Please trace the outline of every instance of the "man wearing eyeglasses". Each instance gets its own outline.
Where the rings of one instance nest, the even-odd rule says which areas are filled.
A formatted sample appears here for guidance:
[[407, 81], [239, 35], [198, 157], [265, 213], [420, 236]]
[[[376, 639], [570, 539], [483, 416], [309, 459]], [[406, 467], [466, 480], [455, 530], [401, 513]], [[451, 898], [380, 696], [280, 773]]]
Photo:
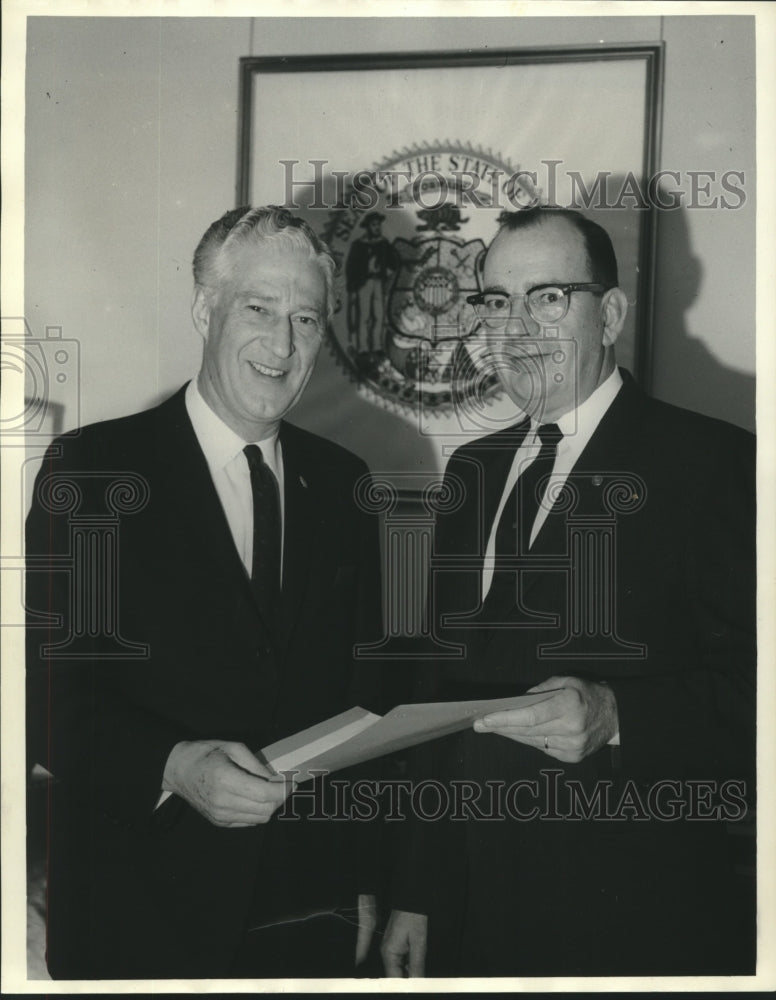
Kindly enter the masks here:
[[754, 438], [735, 427], [651, 400], [615, 362], [615, 345], [628, 311], [611, 242], [603, 228], [569, 209], [535, 208], [507, 216], [486, 255], [482, 293], [471, 297], [505, 390], [526, 415], [520, 423], [457, 449], [445, 470], [449, 488], [464, 499], [438, 518], [430, 602], [437, 634], [461, 650], [460, 658], [438, 662], [418, 683], [418, 700], [547, 693], [540, 704], [486, 715], [467, 732], [430, 744], [415, 755], [416, 780], [441, 780], [450, 804], [443, 819], [410, 822], [395, 880], [393, 912], [382, 948], [387, 974], [488, 976], [722, 974], [754, 972], [754, 905], [747, 881], [733, 872], [731, 827], [745, 816], [754, 767]]

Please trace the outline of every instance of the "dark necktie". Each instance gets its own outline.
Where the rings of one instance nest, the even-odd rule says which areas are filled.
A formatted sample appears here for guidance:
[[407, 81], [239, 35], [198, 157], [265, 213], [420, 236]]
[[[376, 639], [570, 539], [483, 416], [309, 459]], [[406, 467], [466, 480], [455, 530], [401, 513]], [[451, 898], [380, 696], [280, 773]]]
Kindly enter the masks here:
[[266, 615], [269, 626], [275, 625], [280, 608], [281, 520], [279, 492], [276, 478], [265, 462], [260, 447], [252, 444], [244, 448], [250, 471], [253, 500], [253, 547], [251, 583], [261, 609]]
[[[496, 594], [500, 595], [504, 588], [516, 589], [516, 569], [499, 569], [499, 558], [526, 555], [529, 551], [531, 532], [539, 510], [541, 497], [546, 490], [546, 484], [541, 481], [551, 473], [556, 458], [558, 445], [563, 436], [557, 424], [545, 424], [537, 428], [537, 436], [541, 444], [539, 453], [527, 469], [520, 474], [515, 487], [505, 503], [496, 533], [495, 546], [496, 565], [488, 599], [497, 599]], [[520, 542], [518, 547], [518, 530]]]

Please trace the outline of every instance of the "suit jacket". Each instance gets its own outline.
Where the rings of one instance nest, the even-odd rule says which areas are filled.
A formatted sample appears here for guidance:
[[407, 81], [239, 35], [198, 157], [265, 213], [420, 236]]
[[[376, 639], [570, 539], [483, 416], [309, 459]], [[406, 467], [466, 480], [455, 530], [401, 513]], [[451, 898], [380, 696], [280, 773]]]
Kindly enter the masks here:
[[[317, 803], [301, 795], [297, 818], [242, 830], [213, 826], [175, 795], [155, 811], [168, 752], [180, 740], [239, 740], [254, 750], [359, 703], [369, 705], [375, 690], [366, 670], [354, 667], [353, 643], [374, 639], [380, 622], [377, 526], [354, 500], [354, 486], [367, 469], [360, 460], [332, 443], [287, 424], [281, 425], [285, 486], [283, 621], [263, 620], [185, 408], [183, 389], [160, 406], [130, 417], [92, 425], [56, 441], [43, 462], [28, 523], [28, 728], [30, 764], [37, 760], [54, 774], [49, 816], [48, 963], [55, 978], [116, 978], [224, 976], [250, 919], [268, 922], [353, 902], [358, 891], [370, 891], [357, 862], [357, 830], [347, 823], [308, 821]], [[90, 567], [100, 575], [96, 584], [84, 583]]]
[[[550, 513], [524, 563], [519, 605], [513, 594], [479, 608], [479, 581], [485, 544], [521, 433], [511, 428], [464, 446], [453, 455], [446, 471], [450, 491], [460, 490], [461, 505], [438, 518], [435, 542], [436, 574], [431, 596], [437, 635], [464, 648], [462, 658], [439, 662], [419, 684], [419, 699], [515, 695], [554, 675], [608, 681], [618, 702], [621, 748], [604, 747], [577, 764], [565, 764], [504, 736], [467, 732], [417, 751], [416, 775], [465, 781], [483, 792], [481, 811], [502, 818], [416, 824], [395, 889], [399, 908], [430, 914], [430, 969], [432, 974], [653, 974], [752, 971], [753, 901], [733, 875], [724, 819], [741, 818], [743, 798], [753, 792], [755, 663], [754, 438], [735, 427], [650, 400], [624, 372], [625, 383], [569, 476], [569, 488]], [[485, 791], [499, 782], [505, 789], [523, 781], [510, 806], [494, 807]], [[727, 794], [742, 799], [734, 809], [720, 803]], [[596, 808], [595, 792], [608, 794], [608, 805]], [[579, 796], [594, 804], [588, 819]], [[451, 894], [439, 896], [455, 871]]]

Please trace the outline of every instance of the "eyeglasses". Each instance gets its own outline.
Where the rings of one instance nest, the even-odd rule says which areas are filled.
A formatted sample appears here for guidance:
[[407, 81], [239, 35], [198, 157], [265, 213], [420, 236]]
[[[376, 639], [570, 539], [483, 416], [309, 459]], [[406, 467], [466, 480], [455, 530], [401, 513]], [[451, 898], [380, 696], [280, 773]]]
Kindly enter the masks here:
[[525, 294], [512, 296], [500, 291], [486, 291], [468, 296], [465, 301], [474, 306], [476, 314], [483, 324], [493, 329], [503, 328], [513, 314], [515, 301], [522, 300], [530, 317], [540, 325], [556, 324], [563, 319], [568, 311], [570, 302], [570, 293], [577, 291], [585, 291], [599, 294], [607, 291], [611, 286], [594, 283], [568, 283], [566, 284], [543, 284], [532, 287]]

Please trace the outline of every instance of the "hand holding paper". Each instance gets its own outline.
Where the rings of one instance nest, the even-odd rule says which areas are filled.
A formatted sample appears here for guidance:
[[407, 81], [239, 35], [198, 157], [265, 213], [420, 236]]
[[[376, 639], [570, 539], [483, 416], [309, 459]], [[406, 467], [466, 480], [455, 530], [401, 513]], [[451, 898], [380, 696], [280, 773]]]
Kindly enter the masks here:
[[610, 687], [603, 682], [591, 681], [570, 677], [553, 677], [531, 689], [530, 693], [545, 693], [546, 699], [532, 704], [489, 713], [475, 722], [474, 729], [481, 733], [494, 733], [533, 747], [562, 762], [577, 763], [612, 740], [619, 728], [616, 700]]
[[244, 827], [266, 823], [291, 790], [291, 783], [279, 781], [273, 771], [266, 768], [243, 744], [216, 740], [178, 742], [170, 754], [165, 768], [162, 787], [166, 791], [177, 793], [214, 825], [222, 827]]
[[405, 705], [398, 706], [382, 717], [357, 707], [263, 749], [258, 756], [275, 772], [297, 772], [291, 776], [297, 784], [313, 778], [312, 772], [332, 772], [433, 739], [466, 729], [474, 720], [492, 712], [531, 706], [552, 697], [550, 692], [544, 691], [511, 698]]

